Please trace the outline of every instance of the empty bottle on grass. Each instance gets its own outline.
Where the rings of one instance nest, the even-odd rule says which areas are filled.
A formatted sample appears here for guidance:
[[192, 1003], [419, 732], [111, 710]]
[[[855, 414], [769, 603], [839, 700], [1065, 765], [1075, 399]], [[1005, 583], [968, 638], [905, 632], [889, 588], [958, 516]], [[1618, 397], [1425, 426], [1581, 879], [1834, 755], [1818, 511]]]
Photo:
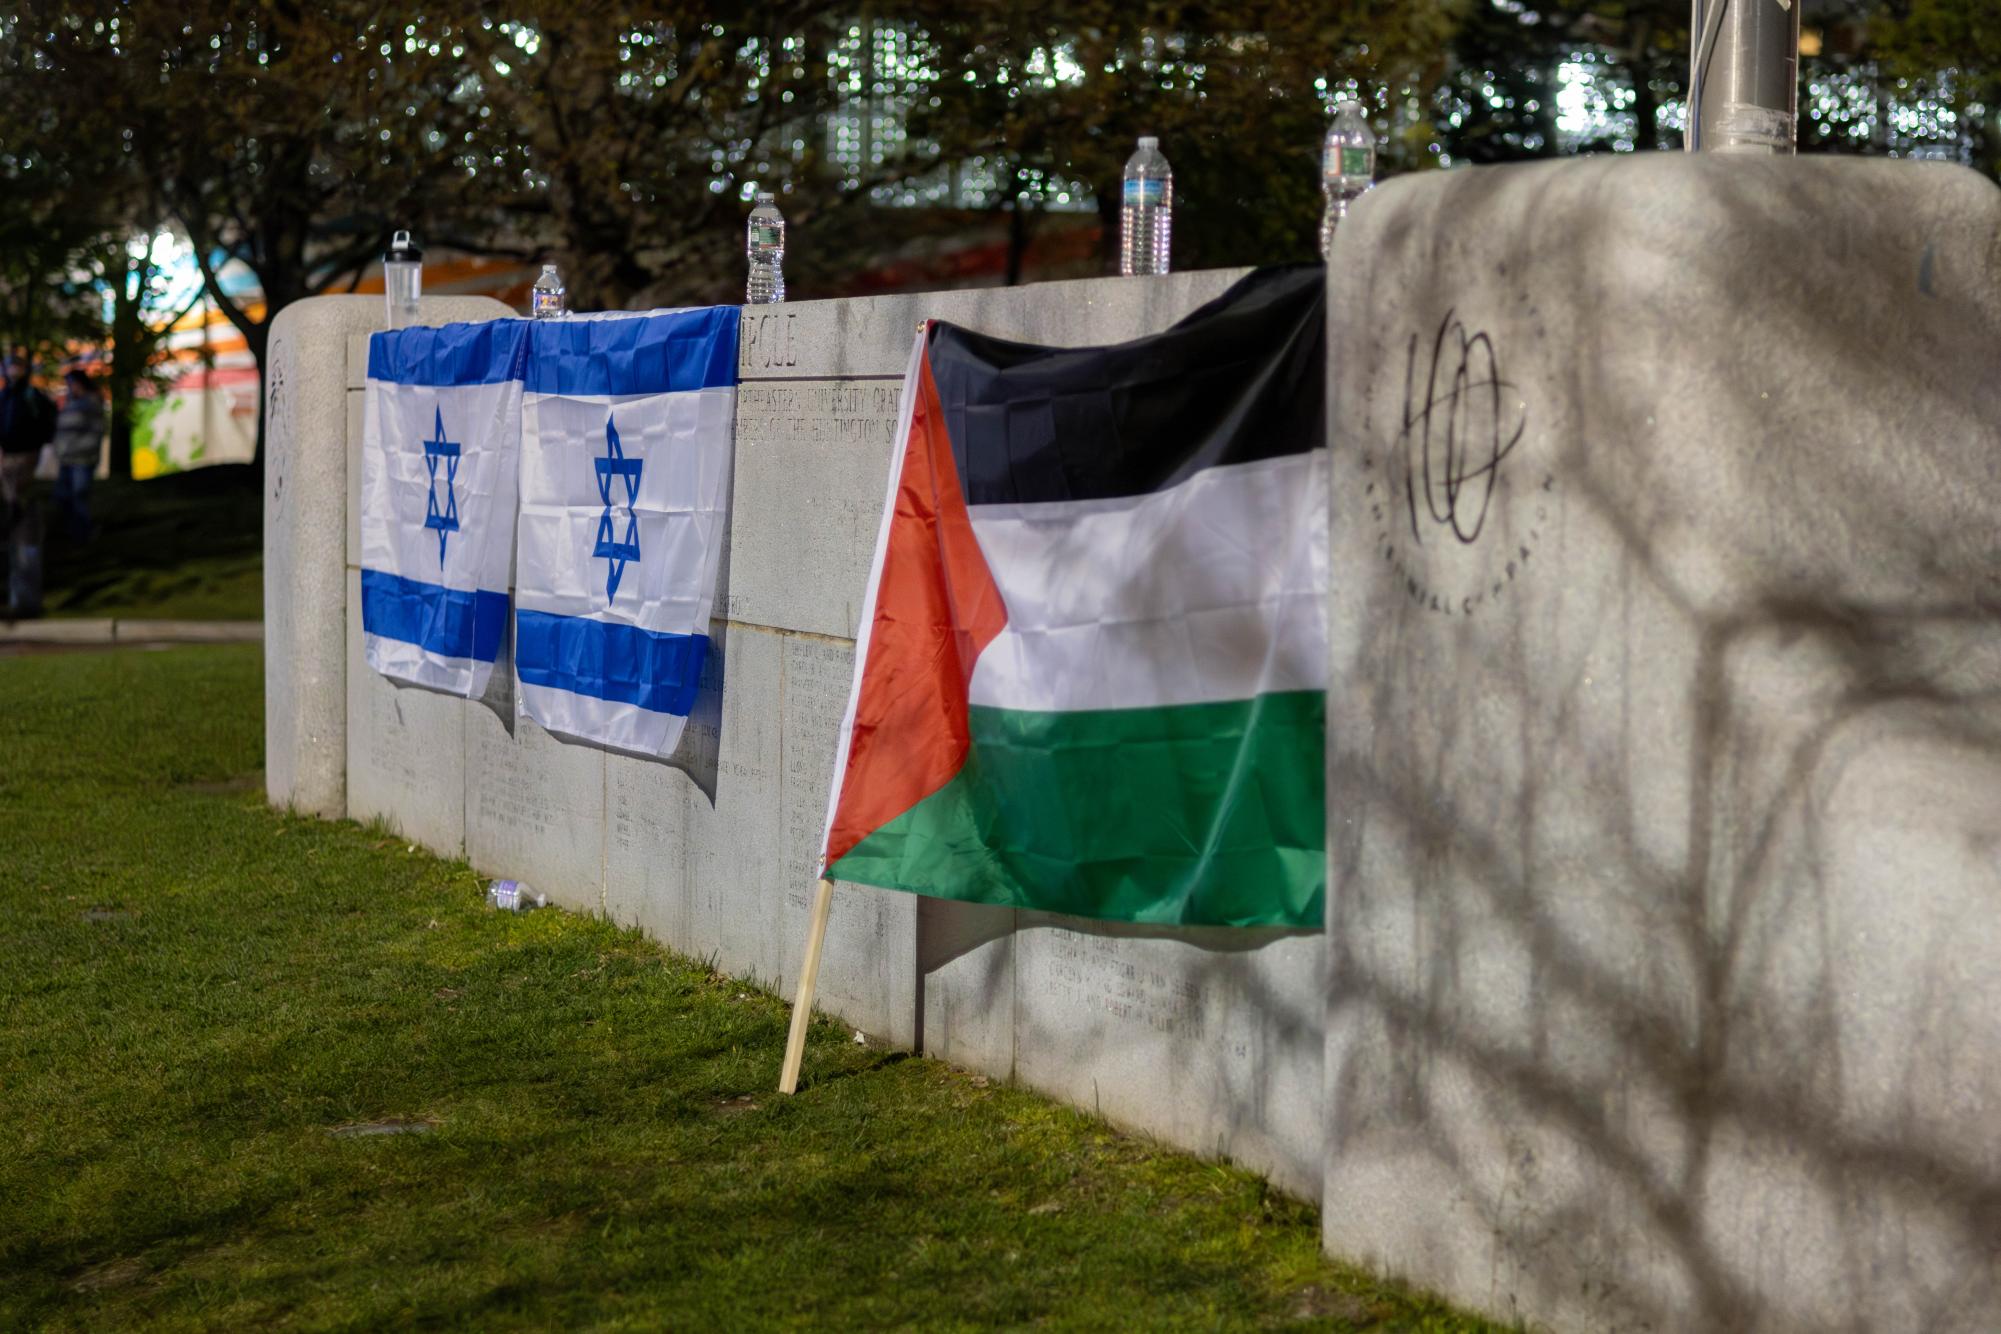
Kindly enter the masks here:
[[537, 319], [559, 318], [566, 313], [566, 290], [555, 264], [544, 264], [541, 274], [533, 285], [531, 299], [531, 315]]
[[1320, 247], [1324, 259], [1331, 259], [1331, 249], [1336, 231], [1353, 201], [1372, 186], [1375, 168], [1376, 139], [1361, 103], [1351, 100], [1340, 102], [1326, 136], [1323, 152], [1323, 189], [1326, 196], [1326, 207], [1321, 228]]
[[503, 911], [520, 912], [548, 906], [546, 896], [533, 891], [523, 883], [512, 879], [493, 880], [487, 891], [486, 899], [490, 907]]
[[1170, 273], [1170, 244], [1173, 198], [1172, 171], [1154, 136], [1143, 136], [1124, 169], [1122, 192], [1121, 274], [1129, 276]]
[[760, 191], [747, 224], [746, 250], [748, 263], [747, 304], [783, 303], [785, 293], [782, 267], [785, 250], [785, 220], [775, 205], [774, 194]]

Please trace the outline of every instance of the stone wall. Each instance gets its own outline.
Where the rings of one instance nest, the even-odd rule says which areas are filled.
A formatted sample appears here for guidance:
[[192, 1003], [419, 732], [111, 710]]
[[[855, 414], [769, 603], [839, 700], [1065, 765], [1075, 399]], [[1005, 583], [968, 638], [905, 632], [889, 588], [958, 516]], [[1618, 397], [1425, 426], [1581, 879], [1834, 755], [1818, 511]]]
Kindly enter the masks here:
[[1495, 1313], [1574, 1330], [1987, 1330], [2001, 1304], [2001, 191], [1959, 167], [1881, 161], [1712, 159], [1663, 154], [1404, 177], [1362, 201], [1336, 247], [1330, 317], [1334, 437], [1325, 1226], [1327, 1246]]
[[[269, 525], [274, 560], [312, 568], [316, 579], [299, 622], [346, 633], [345, 662], [318, 638], [273, 644], [271, 715], [298, 710], [298, 691], [345, 733], [333, 743], [345, 794], [272, 764], [273, 799], [392, 824], [409, 837], [493, 874], [523, 877], [564, 905], [639, 926], [668, 945], [792, 992], [801, 955], [837, 731], [853, 671], [853, 642], [883, 501], [900, 387], [919, 320], [941, 317], [1005, 337], [1062, 345], [1118, 341], [1162, 328], [1222, 291], [1238, 273], [1209, 273], [789, 305], [745, 311], [730, 533], [712, 629], [719, 652], [676, 762], [657, 764], [554, 740], [530, 721], [515, 722], [506, 661], [484, 701], [468, 702], [391, 684], [363, 666], [358, 611], [358, 526], [348, 492], [323, 470], [310, 479], [312, 514], [347, 514], [346, 589], [338, 592], [339, 552], [279, 513]], [[873, 1036], [1032, 1085], [1192, 1149], [1234, 1156], [1303, 1196], [1317, 1193], [1321, 1159], [1322, 949], [1317, 934], [1155, 931], [1088, 924], [840, 885], [819, 980], [819, 1004]], [[302, 315], [283, 364], [347, 365], [346, 392], [359, 403], [366, 341]], [[310, 430], [341, 425], [332, 401], [316, 407]], [[309, 427], [296, 409], [271, 421], [302, 437]], [[350, 449], [359, 442], [359, 408], [347, 414]]]
[[[1421, 175], [1389, 182], [1360, 203], [1337, 243], [1329, 320], [1334, 447], [1329, 929], [1325, 936], [1120, 929], [841, 886], [821, 981], [821, 1003], [871, 1034], [1046, 1090], [1180, 1145], [1236, 1158], [1321, 1201], [1328, 1248], [1500, 1316], [1568, 1330], [1979, 1330], [2001, 1293], [2001, 656], [2001, 191], [1956, 167], [1875, 161], [1728, 161], [1667, 154]], [[392, 823], [414, 838], [790, 991], [796, 974], [831, 761], [910, 339], [925, 316], [1048, 344], [1114, 341], [1165, 326], [1235, 276], [1201, 273], [748, 310], [729, 547], [717, 600], [717, 659], [683, 753], [665, 765], [557, 742], [513, 716], [505, 665], [478, 703], [393, 687], [361, 666], [343, 437], [358, 435], [363, 307], [309, 302], [282, 316], [274, 339], [268, 549], [272, 799]]]

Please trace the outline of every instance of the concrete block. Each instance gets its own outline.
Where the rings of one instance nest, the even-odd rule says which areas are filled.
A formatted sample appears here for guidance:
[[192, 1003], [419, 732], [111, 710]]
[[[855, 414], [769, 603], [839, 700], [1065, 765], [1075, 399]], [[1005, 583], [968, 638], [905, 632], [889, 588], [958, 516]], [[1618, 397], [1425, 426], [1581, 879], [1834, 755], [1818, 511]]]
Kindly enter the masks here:
[[[361, 456], [365, 419], [365, 390], [350, 388], [345, 395], [347, 420], [346, 435], [347, 461], [347, 516], [346, 561], [350, 566], [359, 567], [361, 559], [360, 491], [361, 485]], [[362, 363], [365, 367], [365, 342]]]
[[797, 890], [785, 883], [778, 833], [784, 819], [779, 787], [781, 718], [777, 709], [780, 635], [760, 628], [730, 624], [723, 643], [725, 689], [722, 696], [717, 786], [713, 806], [690, 812], [687, 857], [687, 951], [693, 955], [715, 956], [722, 967], [776, 983], [782, 966], [772, 923], [775, 905]]
[[562, 907], [585, 913], [602, 913], [606, 827], [606, 753], [598, 748], [558, 741], [529, 718], [513, 716], [512, 662], [505, 650], [492, 675], [496, 684], [488, 693], [497, 709], [477, 702], [465, 708], [465, 858], [484, 875], [521, 879]]
[[[670, 921], [676, 911], [685, 911], [685, 935], [664, 937], [677, 947], [790, 993], [795, 985], [803, 952], [836, 734], [852, 672], [852, 646], [733, 623], [727, 627], [716, 788], [713, 803], [686, 777], [632, 776], [630, 786], [680, 793], [686, 906], [638, 909]], [[908, 896], [843, 885], [836, 897], [819, 982], [820, 1005], [873, 1034], [910, 1046], [916, 1037], [916, 988], [913, 950], [915, 905]], [[674, 872], [655, 873], [669, 895]], [[624, 875], [608, 872], [607, 889]]]
[[617, 753], [605, 754], [604, 913], [618, 925], [639, 928], [657, 940], [684, 953], [696, 954], [689, 927], [691, 828], [697, 818], [691, 808], [697, 803], [706, 808], [710, 800], [683, 771], [664, 764]]
[[1265, 932], [1196, 929], [1163, 936], [1120, 924], [1088, 923], [1025, 913], [1016, 942], [1016, 1072], [1022, 1081], [1167, 1140], [1266, 1172], [1283, 1189], [1306, 1196], [1319, 1188], [1323, 1129], [1320, 1107], [1323, 995], [1319, 964], [1325, 948], [1317, 933], [1283, 936]]
[[226, 643], [259, 642], [263, 639], [263, 625], [257, 621], [134, 620], [120, 618], [112, 626], [112, 637], [118, 643]]
[[350, 817], [359, 820], [382, 819], [404, 836], [447, 858], [461, 856], [465, 840], [465, 733], [468, 704], [464, 699], [391, 682], [365, 664], [359, 611], [360, 573], [348, 570], [347, 759], [347, 800]]
[[115, 622], [104, 618], [78, 618], [74, 619], [41, 619], [12, 622], [0, 622], [0, 644], [77, 644], [112, 643], [115, 637]]
[[[351, 358], [340, 354], [351, 336], [383, 327], [385, 306], [380, 296], [317, 297], [285, 307], [273, 320], [266, 357], [266, 441], [264, 514], [266, 663], [266, 793], [273, 803], [331, 817], [345, 815], [346, 708], [344, 607], [347, 534], [347, 403]], [[477, 296], [424, 299], [421, 318], [430, 324], [511, 314], [498, 302]]]
[[715, 837], [714, 808], [718, 784], [727, 647], [727, 626], [720, 620], [711, 624], [712, 647], [699, 684], [696, 700], [675, 755], [666, 761], [606, 752], [605, 912], [614, 922], [638, 927], [682, 952], [697, 952], [689, 926], [690, 853], [697, 840]]
[[1016, 932], [1021, 914], [1013, 909], [919, 897], [917, 904], [918, 965], [921, 991], [919, 1047], [926, 1054], [958, 1066], [1009, 1079], [1016, 1078], [1015, 1051]]
[[1210, 929], [1171, 931], [929, 901], [923, 914], [925, 1051], [955, 1064], [1013, 1078], [1133, 1129], [1266, 1172], [1281, 1189], [1307, 1196], [1319, 1190], [1322, 1146], [1323, 944], [1318, 934]]
[[1664, 154], [1400, 177], [1364, 198], [1337, 240], [1330, 332], [1333, 426], [1327, 1118], [1323, 1219], [1327, 1247], [1498, 1315], [1567, 1330], [1973, 1330], [1991, 1327], [2001, 1283], [1993, 1201], [2001, 1198], [2001, 931], [1992, 908], [2001, 900], [2001, 622], [1994, 617], [1995, 532], [2001, 531], [2001, 191], [1958, 167], [1826, 158], [1751, 161]]
[[[835, 739], [852, 670], [852, 646], [750, 626], [719, 625], [720, 691], [715, 695], [716, 719], [704, 729], [717, 741], [713, 798], [693, 775], [666, 765], [615, 755], [606, 756], [605, 907], [614, 920], [639, 925], [675, 948], [789, 993], [795, 986], [803, 950]], [[915, 903], [909, 896], [842, 885], [831, 919], [819, 985], [820, 1004], [875, 1035], [910, 1046], [916, 1039], [916, 987], [913, 951]]]
[[[785, 892], [774, 926], [787, 991], [794, 987], [802, 964], [811, 893], [816, 884], [834, 758], [854, 669], [853, 645], [793, 634], [780, 640], [779, 700], [781, 717], [779, 786], [782, 812], [780, 873]], [[818, 981], [820, 1004], [871, 1034], [900, 1046], [913, 1047], [917, 1042], [916, 898], [908, 894], [843, 883], [835, 893]]]
[[751, 383], [739, 387], [732, 514], [733, 581], [724, 608], [730, 619], [854, 639], [883, 506], [902, 376], [894, 377]]

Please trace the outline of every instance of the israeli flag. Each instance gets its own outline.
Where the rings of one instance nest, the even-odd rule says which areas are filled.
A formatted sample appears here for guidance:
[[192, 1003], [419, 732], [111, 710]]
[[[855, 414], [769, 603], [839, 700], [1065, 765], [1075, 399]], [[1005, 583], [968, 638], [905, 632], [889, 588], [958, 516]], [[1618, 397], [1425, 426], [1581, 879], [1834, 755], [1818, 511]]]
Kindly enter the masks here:
[[514, 657], [519, 709], [552, 733], [648, 756], [670, 755], [679, 743], [709, 646], [708, 634], [730, 487], [739, 310], [734, 306], [601, 319], [536, 322], [523, 404]]
[[360, 485], [361, 604], [365, 659], [371, 667], [392, 678], [475, 698], [484, 691], [505, 631], [512, 564], [524, 371], [529, 327], [520, 320], [377, 332], [370, 338]]

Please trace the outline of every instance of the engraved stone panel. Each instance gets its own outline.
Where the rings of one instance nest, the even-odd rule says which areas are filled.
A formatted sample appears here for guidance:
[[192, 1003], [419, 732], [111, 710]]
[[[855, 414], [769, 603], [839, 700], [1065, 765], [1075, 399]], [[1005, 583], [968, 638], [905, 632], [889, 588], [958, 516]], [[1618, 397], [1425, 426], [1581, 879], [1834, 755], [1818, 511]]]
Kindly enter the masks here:
[[711, 807], [691, 806], [687, 834], [687, 952], [702, 957], [716, 955], [719, 965], [769, 983], [781, 971], [772, 904], [782, 899], [781, 719], [778, 710], [780, 636], [754, 627], [729, 625], [723, 642], [726, 662], [715, 800]]
[[[853, 645], [790, 635], [783, 641], [780, 684], [783, 721], [781, 791], [784, 814], [783, 917], [792, 924], [778, 926], [777, 939], [784, 948], [782, 973], [789, 984], [798, 977], [812, 892], [815, 887], [834, 757], [853, 673]], [[901, 1045], [912, 1045], [916, 1038], [916, 898], [906, 893], [842, 884], [835, 892], [817, 986], [822, 1005], [872, 1034]]]
[[[1169, 932], [1022, 912], [1013, 942], [1014, 1072], [1022, 1081], [1133, 1127], [1206, 1153], [1223, 1154], [1270, 1175], [1285, 1190], [1310, 1195], [1320, 1181], [1322, 1049], [1321, 939], [1318, 934], [1208, 929]], [[981, 980], [968, 975], [964, 958], [950, 1005], [962, 1013], [971, 1009]]]
[[367, 666], [363, 653], [359, 571], [348, 570], [347, 794], [349, 817], [364, 821], [380, 816], [401, 834], [448, 858], [460, 856], [464, 845], [464, 733], [467, 701], [433, 691], [395, 684]]
[[733, 550], [737, 572], [724, 610], [731, 619], [850, 638], [855, 636], [883, 505], [902, 376], [870, 380], [808, 380], [742, 384], [739, 390], [737, 424]]
[[695, 952], [690, 933], [689, 908], [691, 849], [696, 839], [714, 837], [714, 793], [717, 787], [728, 627], [719, 621], [711, 623], [711, 644], [692, 711], [671, 762], [606, 751], [605, 911], [615, 922], [641, 928], [682, 952]]
[[1006, 1078], [1015, 1077], [1015, 960], [1017, 910], [922, 897], [917, 900], [918, 963], [922, 998], [920, 1043], [924, 1053], [953, 1064]]
[[854, 647], [851, 643], [799, 636], [785, 636], [780, 645], [779, 708], [784, 727], [781, 736], [781, 799], [783, 804], [784, 876], [804, 903], [816, 881], [834, 760], [854, 671]]
[[[466, 857], [483, 874], [522, 879], [563, 907], [594, 913], [602, 910], [606, 767], [602, 749], [559, 742], [529, 718], [515, 718], [511, 736], [501, 718], [484, 706], [466, 709]], [[494, 671], [495, 682], [511, 683], [511, 662], [504, 652]]]
[[606, 753], [606, 820], [604, 834], [604, 912], [621, 926], [636, 927], [678, 951], [693, 953], [688, 924], [689, 861], [696, 802], [706, 809], [709, 800], [684, 772], [663, 764], [614, 753]]
[[1996, 531], [2001, 531], [2001, 191], [1957, 166], [1849, 158], [1639, 154], [1398, 178], [1362, 199], [1336, 241], [1329, 338], [1334, 431], [1330, 600], [1327, 1144], [1323, 1223], [1328, 1248], [1504, 1318], [1571, 1331], [1980, 1331], [1994, 1328], [2001, 1278], [1993, 1202], [2001, 1197], [2001, 858], [2001, 620], [1995, 616]]

